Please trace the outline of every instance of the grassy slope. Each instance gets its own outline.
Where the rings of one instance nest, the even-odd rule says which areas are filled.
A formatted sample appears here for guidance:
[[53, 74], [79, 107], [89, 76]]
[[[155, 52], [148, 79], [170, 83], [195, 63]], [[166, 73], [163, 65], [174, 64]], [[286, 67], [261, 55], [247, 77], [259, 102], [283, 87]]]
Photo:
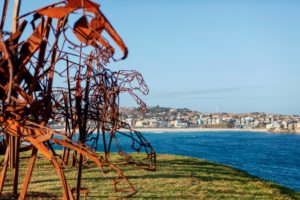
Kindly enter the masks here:
[[[138, 193], [132, 198], [137, 199], [150, 199], [154, 198], [173, 199], [231, 199], [235, 198], [240, 199], [300, 199], [300, 194], [294, 191], [271, 182], [265, 181], [250, 175], [245, 172], [225, 166], [194, 158], [170, 155], [158, 155], [158, 172], [152, 172], [140, 170], [133, 167], [127, 167], [121, 166], [127, 176], [138, 190]], [[31, 196], [40, 196], [45, 193], [60, 196], [61, 192], [60, 184], [56, 174], [50, 163], [44, 159], [38, 159], [29, 190]], [[116, 196], [121, 195], [113, 193], [112, 179], [113, 173], [103, 175], [101, 171], [92, 164], [90, 167], [85, 167], [83, 177], [83, 187], [88, 187], [91, 191], [87, 199], [103, 199], [109, 196]], [[76, 168], [65, 169], [66, 176], [72, 188], [76, 183]], [[9, 172], [4, 189], [4, 197], [11, 191], [11, 173]], [[27, 155], [23, 156], [21, 166], [21, 179], [24, 175]], [[43, 199], [49, 199], [48, 196]]]

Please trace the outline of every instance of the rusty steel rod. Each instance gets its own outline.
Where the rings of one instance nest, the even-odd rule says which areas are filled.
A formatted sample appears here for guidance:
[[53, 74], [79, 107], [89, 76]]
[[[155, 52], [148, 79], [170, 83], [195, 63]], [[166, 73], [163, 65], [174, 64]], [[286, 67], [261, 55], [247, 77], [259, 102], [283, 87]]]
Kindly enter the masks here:
[[[7, 170], [12, 170], [13, 178], [13, 184], [12, 195], [21, 199], [25, 199], [33, 173], [38, 152], [51, 163], [59, 178], [62, 190], [62, 198], [66, 200], [79, 199], [81, 191], [86, 198], [89, 190], [82, 187], [84, 179], [82, 177], [84, 166], [92, 162], [104, 172], [114, 172], [113, 185], [115, 192], [125, 192], [127, 196], [134, 195], [137, 191], [119, 167], [111, 161], [110, 155], [113, 144], [117, 147], [121, 162], [149, 170], [156, 170], [156, 155], [154, 149], [141, 133], [134, 130], [120, 118], [120, 94], [128, 93], [142, 110], [146, 110], [146, 105], [138, 95], [139, 92], [144, 95], [148, 94], [149, 90], [141, 74], [134, 70], [125, 70], [113, 71], [109, 66], [111, 61], [117, 61], [114, 57], [117, 49], [123, 53], [122, 60], [128, 56], [128, 50], [124, 42], [112, 25], [100, 10], [100, 5], [90, 0], [71, 0], [58, 2], [19, 16], [21, 0], [15, 0], [11, 32], [3, 32], [8, 6], [8, 0], [5, 0], [1, 16], [0, 33], [0, 135], [4, 137], [5, 151], [0, 180], [0, 198], [4, 187]], [[20, 152], [32, 150], [27, 169], [23, 182], [22, 190], [18, 194]], [[67, 167], [72, 157], [72, 166], [77, 167], [77, 177], [76, 188], [70, 189], [62, 167]], [[145, 162], [124, 151], [119, 139], [121, 135], [130, 139], [132, 143], [131, 148], [138, 152], [144, 152], [146, 156]], [[59, 131], [49, 128], [49, 124], [61, 119], [65, 119], [65, 126], [64, 131]], [[54, 144], [63, 147], [62, 155], [55, 151]], [[118, 49], [112, 46], [108, 40], [104, 38], [104, 34], [108, 35]], [[103, 149], [103, 157], [94, 152]], [[127, 185], [127, 189], [119, 189], [119, 184]], [[23, 35], [23, 31], [28, 31], [29, 34]], [[119, 129], [127, 129], [124, 133]], [[19, 19], [23, 20], [19, 25]], [[98, 142], [102, 137], [102, 143]]]

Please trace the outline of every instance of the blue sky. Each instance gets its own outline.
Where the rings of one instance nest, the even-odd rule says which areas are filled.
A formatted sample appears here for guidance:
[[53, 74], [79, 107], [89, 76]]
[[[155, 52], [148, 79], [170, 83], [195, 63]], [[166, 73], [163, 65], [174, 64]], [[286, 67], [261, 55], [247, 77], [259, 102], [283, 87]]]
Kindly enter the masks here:
[[[236, 112], [240, 113], [258, 111], [274, 113], [300, 114], [300, 91], [299, 87], [300, 65], [300, 1], [296, 0], [196, 0], [130, 0], [126, 1], [114, 0], [99, 1], [102, 10], [120, 34], [129, 48], [129, 56], [127, 60], [112, 64], [110, 68], [121, 69], [136, 69], [142, 73], [150, 89], [150, 94], [142, 98], [151, 106], [157, 105], [175, 107], [185, 107], [204, 112], [215, 112], [218, 104], [221, 112]], [[124, 97], [121, 101], [122, 105], [129, 106], [135, 105], [130, 98]], [[32, 10], [33, 6], [24, 5], [23, 10]]]
[[262, 111], [274, 113], [293, 113], [300, 114], [300, 91], [299, 87], [300, 63], [300, 1], [236, 0], [229, 1], [195, 0], [187, 0], [183, 1], [175, 0], [169, 1], [165, 0], [143, 1], [132, 0], [127, 2], [113, 1], [106, 1], [102, 3], [102, 8], [122, 35], [130, 50], [130, 55], [125, 65], [136, 69], [142, 72], [151, 90], [149, 96], [144, 98], [149, 105], [156, 105], [178, 107], [186, 107], [201, 111], [214, 112], [218, 104], [220, 111], [233, 112], [241, 112]]

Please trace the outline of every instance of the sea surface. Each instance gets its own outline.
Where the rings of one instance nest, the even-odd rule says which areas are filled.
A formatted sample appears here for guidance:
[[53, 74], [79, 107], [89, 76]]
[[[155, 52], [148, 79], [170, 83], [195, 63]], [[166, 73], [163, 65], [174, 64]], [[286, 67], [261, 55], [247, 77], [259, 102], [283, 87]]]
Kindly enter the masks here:
[[[300, 191], [300, 135], [292, 134], [279, 134], [260, 132], [245, 132], [218, 131], [214, 132], [188, 132], [166, 133], [144, 133], [144, 135], [154, 148], [157, 153], [172, 154], [196, 157], [220, 163], [244, 170], [252, 175], [284, 185], [297, 191]], [[122, 137], [118, 137], [124, 149], [129, 151], [130, 141]], [[98, 151], [104, 151], [100, 147]]]

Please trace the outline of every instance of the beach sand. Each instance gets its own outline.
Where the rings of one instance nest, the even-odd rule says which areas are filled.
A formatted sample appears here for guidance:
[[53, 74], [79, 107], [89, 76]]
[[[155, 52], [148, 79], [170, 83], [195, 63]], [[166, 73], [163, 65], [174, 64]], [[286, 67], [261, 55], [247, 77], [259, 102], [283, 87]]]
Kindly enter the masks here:
[[[196, 127], [194, 128], [139, 128], [133, 129], [141, 132], [157, 133], [162, 132], [162, 133], [167, 132], [172, 132], [170, 133], [179, 132], [212, 132], [227, 131], [246, 132], [270, 132], [264, 129], [237, 129], [231, 128], [233, 129], [227, 128], [229, 129], [223, 128], [218, 129], [216, 128], [200, 128]], [[120, 130], [123, 131], [127, 131], [125, 130]]]
[[[177, 133], [200, 132], [264, 132], [268, 133], [281, 134], [281, 133], [286, 134], [286, 133], [293, 134], [300, 134], [300, 130], [296, 130], [295, 132], [291, 132], [285, 131], [287, 132], [281, 131], [283, 132], [277, 132], [269, 131], [265, 129], [248, 129], [228, 128], [208, 128], [195, 127], [191, 128], [134, 128], [132, 129], [143, 133]], [[62, 129], [56, 129], [54, 130], [63, 132], [66, 130]], [[129, 129], [120, 129], [120, 131], [125, 132], [129, 131], [127, 130]]]
[[[191, 132], [218, 132], [222, 131], [239, 132], [264, 132], [277, 134], [284, 133], [296, 134], [300, 134], [299, 130], [295, 132], [287, 132], [289, 131], [283, 132], [272, 132], [265, 129], [247, 129], [229, 128], [204, 128], [197, 127], [193, 128], [136, 128], [133, 129], [140, 132], [155, 133], [166, 133]], [[121, 128], [121, 131], [126, 131], [125, 129], [123, 130]]]

